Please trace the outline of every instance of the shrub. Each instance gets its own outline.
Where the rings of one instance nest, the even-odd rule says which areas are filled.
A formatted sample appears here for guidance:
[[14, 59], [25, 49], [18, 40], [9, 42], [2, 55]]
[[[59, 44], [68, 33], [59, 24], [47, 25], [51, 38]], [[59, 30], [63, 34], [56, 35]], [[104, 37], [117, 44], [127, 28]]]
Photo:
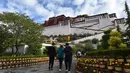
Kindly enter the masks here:
[[104, 32], [104, 36], [103, 34], [101, 44], [103, 49], [108, 49], [109, 46], [108, 41], [110, 37], [110, 34], [111, 30], [107, 30], [105, 31]]
[[117, 31], [112, 31], [110, 34], [111, 36], [116, 37], [121, 37], [121, 33]]
[[120, 44], [120, 48], [127, 48], [127, 45], [122, 43]]
[[110, 37], [109, 42], [108, 40], [109, 45], [115, 47], [119, 47], [120, 43], [122, 42], [121, 39], [122, 38], [116, 37]]
[[126, 48], [127, 49], [112, 49], [102, 50], [92, 51], [85, 54], [88, 56], [103, 56], [101, 57], [106, 56], [112, 57], [123, 56], [128, 56], [130, 51], [130, 49]]
[[84, 49], [88, 51], [93, 51], [94, 49], [94, 48], [91, 41], [86, 43], [85, 44]]
[[93, 37], [92, 42], [93, 44], [97, 44], [98, 43], [98, 39], [94, 38]]
[[76, 54], [77, 48], [75, 47], [71, 48], [73, 49], [73, 54]]
[[109, 49], [114, 49], [117, 48], [115, 49], [120, 48], [126, 48], [127, 46], [126, 45], [122, 43], [121, 33], [117, 31], [113, 31], [109, 34], [111, 35], [109, 41], [108, 40], [110, 47], [109, 45]]

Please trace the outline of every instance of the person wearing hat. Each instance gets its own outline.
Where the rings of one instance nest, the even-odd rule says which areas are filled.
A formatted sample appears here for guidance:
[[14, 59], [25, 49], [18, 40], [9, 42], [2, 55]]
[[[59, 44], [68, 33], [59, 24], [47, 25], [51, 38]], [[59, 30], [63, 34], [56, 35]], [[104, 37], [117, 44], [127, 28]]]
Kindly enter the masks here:
[[55, 43], [52, 43], [52, 47], [51, 45], [48, 49], [49, 62], [49, 70], [53, 70], [53, 66], [55, 57], [56, 55], [56, 51], [55, 46], [54, 48]]
[[72, 60], [72, 49], [69, 45], [69, 43], [66, 43], [64, 51], [65, 55], [65, 61], [66, 73], [68, 70], [68, 73], [70, 73], [71, 66]]

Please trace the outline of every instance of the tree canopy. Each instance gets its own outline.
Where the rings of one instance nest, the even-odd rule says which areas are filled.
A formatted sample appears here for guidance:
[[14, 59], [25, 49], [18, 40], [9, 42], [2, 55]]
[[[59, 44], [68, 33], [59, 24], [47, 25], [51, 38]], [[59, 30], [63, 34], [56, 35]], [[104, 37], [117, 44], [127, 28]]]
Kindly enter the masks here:
[[[43, 26], [42, 28], [38, 23], [34, 22], [34, 21], [24, 14], [20, 14], [16, 12], [15, 13], [7, 12], [2, 12], [4, 13], [0, 13], [0, 22], [2, 22], [2, 24], [0, 24], [1, 25], [0, 28], [5, 29], [6, 29], [5, 35], [6, 33], [7, 37], [8, 35], [12, 36], [10, 37], [11, 41], [11, 45], [10, 43], [11, 46], [7, 46], [10, 47], [15, 46], [16, 50], [16, 55], [17, 53], [19, 48], [18, 48], [19, 46], [27, 44], [28, 45], [34, 45], [40, 43], [41, 38], [43, 30]], [[2, 39], [6, 39], [4, 40], [8, 41], [10, 40], [4, 37], [0, 37], [0, 42], [1, 40]], [[5, 26], [4, 28], [1, 26]], [[1, 31], [0, 34], [2, 34]], [[6, 47], [5, 49], [7, 49]]]
[[128, 47], [126, 46], [127, 45], [122, 42], [121, 33], [117, 31], [112, 31], [110, 34], [110, 38], [108, 42], [110, 46], [108, 47], [111, 49], [124, 48]]
[[127, 2], [125, 2], [125, 11], [127, 15], [126, 23], [127, 29], [126, 30], [126, 34], [128, 38], [129, 43], [130, 41], [130, 12]]
[[104, 34], [102, 37], [101, 45], [103, 49], [108, 49], [109, 48], [109, 44], [108, 41], [110, 37], [110, 34], [111, 30], [109, 29], [110, 30], [106, 30], [105, 29]]

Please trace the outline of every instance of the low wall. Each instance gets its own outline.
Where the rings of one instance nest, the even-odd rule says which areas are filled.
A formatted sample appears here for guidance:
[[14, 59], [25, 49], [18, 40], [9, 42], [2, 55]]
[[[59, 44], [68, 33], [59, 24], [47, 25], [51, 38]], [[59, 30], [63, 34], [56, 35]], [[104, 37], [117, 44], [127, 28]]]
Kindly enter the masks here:
[[40, 64], [44, 64], [48, 63], [48, 57], [39, 57], [37, 58], [18, 58], [4, 59], [0, 59], [0, 69], [6, 69], [13, 68], [22, 67], [36, 65]]
[[117, 57], [118, 58], [114, 58], [110, 57], [112, 58], [102, 57], [88, 57], [84, 58], [79, 58], [78, 61], [75, 66], [75, 73], [130, 73], [130, 57], [121, 58]]

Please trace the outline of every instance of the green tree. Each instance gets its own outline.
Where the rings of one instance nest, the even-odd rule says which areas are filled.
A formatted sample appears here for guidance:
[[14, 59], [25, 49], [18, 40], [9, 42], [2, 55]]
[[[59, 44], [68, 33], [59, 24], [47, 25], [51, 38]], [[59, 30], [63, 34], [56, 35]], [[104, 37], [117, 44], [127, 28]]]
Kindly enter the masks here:
[[72, 47], [74, 55], [76, 54], [77, 49], [74, 45], [74, 47]]
[[113, 31], [109, 34], [111, 35], [109, 41], [109, 46], [110, 44], [109, 48], [112, 49], [121, 48], [125, 48], [126, 47], [125, 44], [122, 43], [122, 38], [120, 37], [122, 37], [120, 32], [116, 31]]
[[85, 43], [84, 50], [87, 51], [93, 51], [94, 49], [94, 48], [91, 41], [89, 41]]
[[27, 44], [28, 45], [33, 45], [31, 44], [35, 45], [35, 44], [40, 42], [41, 37], [43, 30], [43, 28], [32, 20], [27, 16], [23, 14], [16, 13], [6, 12], [2, 12], [4, 13], [0, 13], [0, 21], [5, 24], [6, 24], [6, 25], [8, 28], [8, 30], [11, 34], [13, 42], [12, 43], [14, 47], [15, 45], [16, 50], [15, 54], [19, 53], [18, 52], [19, 46]]
[[27, 50], [27, 54], [37, 55], [41, 55], [42, 54], [41, 51], [42, 46], [39, 42], [39, 44], [29, 45], [29, 48]]
[[126, 34], [128, 38], [128, 41], [130, 41], [130, 12], [129, 8], [127, 4], [127, 2], [125, 2], [125, 11], [127, 15], [126, 23], [127, 29], [126, 30]]
[[104, 36], [103, 34], [101, 44], [103, 49], [108, 49], [109, 47], [108, 41], [110, 37], [110, 34], [111, 30], [110, 29], [105, 31], [104, 32]]
[[6, 25], [2, 24], [0, 24], [0, 55], [3, 55], [4, 51], [8, 48], [9, 48], [12, 43], [11, 40], [12, 42], [11, 35], [8, 31], [8, 29]]
[[78, 49], [83, 50], [84, 49], [84, 45], [80, 43], [79, 43], [75, 45], [75, 48]]

